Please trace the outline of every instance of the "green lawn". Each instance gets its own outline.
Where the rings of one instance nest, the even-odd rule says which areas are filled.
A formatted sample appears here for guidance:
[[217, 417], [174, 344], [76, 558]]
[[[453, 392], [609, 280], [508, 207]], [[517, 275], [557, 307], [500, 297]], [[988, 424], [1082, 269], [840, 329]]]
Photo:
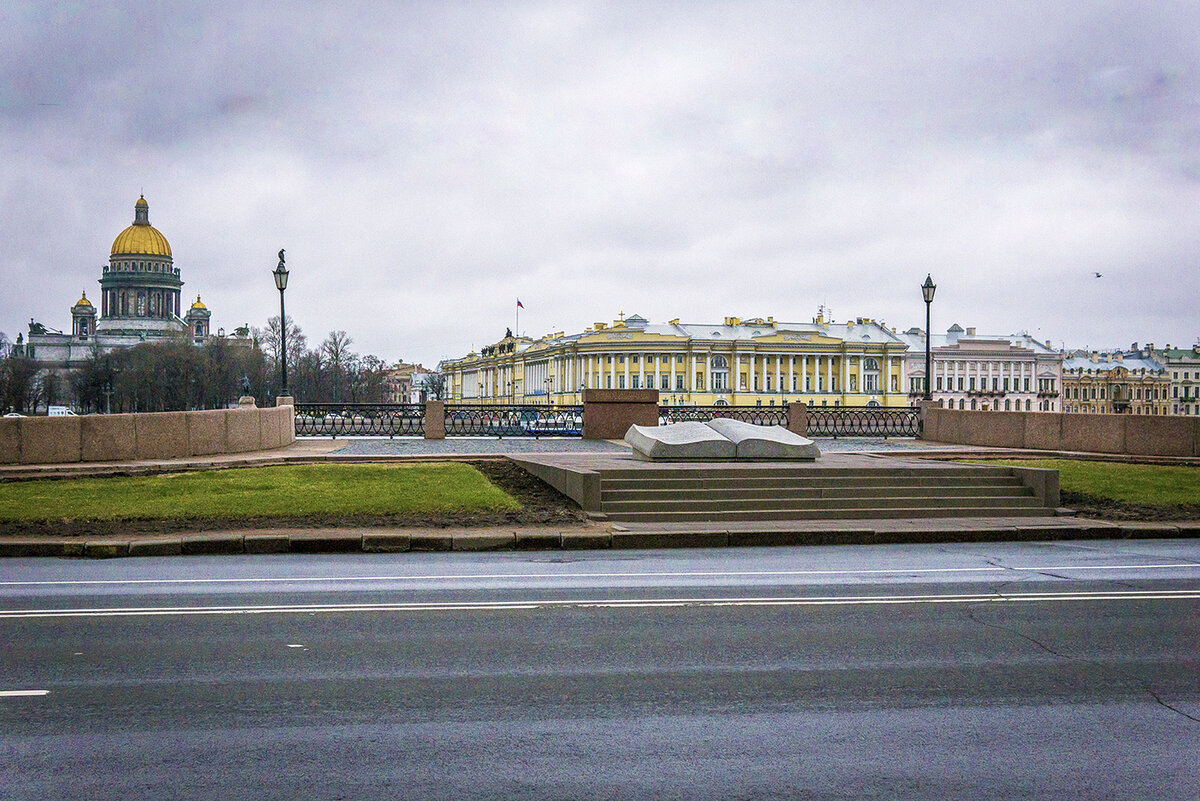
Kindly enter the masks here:
[[185, 520], [322, 516], [421, 516], [518, 510], [522, 506], [471, 466], [451, 463], [425, 463], [416, 465], [299, 465], [192, 472], [155, 476], [47, 480], [0, 483], [0, 521], [112, 521]]
[[1131, 464], [1125, 463], [1048, 459], [1044, 460], [1019, 460], [987, 461], [988, 464], [999, 464], [1056, 469], [1060, 472], [1060, 488], [1064, 491], [1141, 506], [1200, 506], [1200, 468], [1192, 467]]

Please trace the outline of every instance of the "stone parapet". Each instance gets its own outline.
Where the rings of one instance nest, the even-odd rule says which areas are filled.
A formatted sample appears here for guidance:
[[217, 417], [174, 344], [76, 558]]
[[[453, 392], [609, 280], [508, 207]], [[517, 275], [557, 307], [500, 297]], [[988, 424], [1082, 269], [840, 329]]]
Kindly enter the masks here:
[[0, 464], [45, 464], [166, 459], [215, 454], [236, 453], [283, 447], [294, 442], [294, 407], [289, 405], [260, 409], [248, 405], [233, 409], [180, 412], [13, 418], [0, 419]]
[[1200, 417], [1115, 414], [1085, 414], [1038, 412], [1005, 412], [954, 410], [931, 406], [922, 409], [924, 424], [922, 438], [938, 442], [1019, 449], [1083, 452], [1143, 456], [1200, 457]]

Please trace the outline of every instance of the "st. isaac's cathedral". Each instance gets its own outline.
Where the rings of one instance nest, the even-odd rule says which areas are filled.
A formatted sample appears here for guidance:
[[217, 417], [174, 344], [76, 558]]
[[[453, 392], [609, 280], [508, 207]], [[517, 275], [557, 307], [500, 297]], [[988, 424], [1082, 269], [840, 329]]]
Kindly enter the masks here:
[[117, 235], [111, 248], [109, 263], [102, 268], [99, 293], [90, 300], [85, 293], [71, 308], [71, 333], [62, 332], [30, 319], [27, 341], [17, 343], [27, 356], [48, 367], [69, 368], [83, 363], [94, 354], [183, 335], [200, 345], [208, 338], [211, 313], [197, 296], [183, 314], [182, 281], [179, 268], [174, 266], [171, 248], [165, 236], [149, 223], [149, 205], [143, 196], [135, 202], [133, 223]]

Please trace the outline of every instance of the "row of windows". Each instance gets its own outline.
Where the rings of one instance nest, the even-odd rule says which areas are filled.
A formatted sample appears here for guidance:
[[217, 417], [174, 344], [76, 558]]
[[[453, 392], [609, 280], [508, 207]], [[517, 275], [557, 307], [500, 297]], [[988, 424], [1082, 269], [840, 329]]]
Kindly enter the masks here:
[[[1000, 411], [999, 400], [993, 405], [986, 403], [981, 403], [975, 398], [969, 399], [969, 408], [967, 399], [959, 398], [956, 406], [960, 410], [968, 409], [973, 410], [987, 410]], [[1024, 399], [1024, 409], [1022, 409], [1022, 400], [1005, 399], [1003, 411], [1032, 411], [1032, 403], [1031, 399]], [[1046, 411], [1051, 410], [1049, 401], [1039, 402], [1039, 410]], [[954, 409], [955, 405], [954, 399], [949, 399], [947, 408]]]
[[937, 364], [945, 372], [978, 371], [991, 372], [994, 367], [1003, 372], [1012, 373], [1025, 372], [1031, 363], [982, 361], [942, 360], [938, 359]]
[[[1090, 414], [1095, 413], [1102, 414], [1115, 413], [1114, 410], [1104, 405], [1097, 405], [1095, 406], [1085, 404], [1081, 405], [1071, 405], [1064, 408], [1068, 413], [1081, 413]], [[1139, 406], [1132, 409], [1132, 413], [1138, 415], [1167, 415], [1166, 408], [1145, 407], [1145, 408]]]
[[[1105, 386], [1091, 387], [1087, 386], [1083, 387], [1075, 386], [1066, 388], [1066, 397], [1078, 400], [1106, 400], [1106, 390]], [[1137, 387], [1132, 390], [1132, 398], [1139, 400], [1166, 400], [1166, 387], [1145, 388]], [[1119, 387], [1113, 393], [1113, 399], [1118, 400], [1122, 394], [1129, 396], [1130, 392], [1127, 388], [1124, 393], [1120, 392]]]
[[[713, 355], [709, 361], [710, 366], [714, 369], [728, 369], [730, 363], [726, 357], [719, 355]], [[879, 361], [874, 358], [868, 357], [863, 360], [863, 370], [879, 370]], [[663, 354], [657, 358], [661, 364], [669, 364], [671, 357], [667, 354]], [[654, 364], [656, 358], [655, 354], [648, 354], [645, 358], [646, 364]], [[629, 364], [639, 364], [639, 355], [629, 355]], [[619, 353], [616, 357], [618, 364], [625, 364], [626, 356]], [[674, 358], [677, 364], [683, 364], [686, 356], [678, 355]], [[614, 356], [610, 354], [605, 357], [605, 364], [612, 364]], [[767, 356], [762, 356], [770, 362], [777, 357]], [[857, 357], [850, 357], [850, 363], [857, 363]], [[790, 356], [788, 358], [798, 358]]]
[[[989, 391], [989, 383], [986, 378], [971, 376], [965, 378], [961, 376], [945, 378], [939, 375], [936, 380], [936, 391]], [[996, 392], [1021, 391], [1030, 392], [1030, 381], [1028, 377], [1020, 380], [1007, 377], [1003, 379], [993, 376], [990, 383], [990, 391]], [[1053, 391], [1054, 379], [1041, 379], [1050, 382], [1051, 389], [1038, 391]]]
[[152, 262], [124, 262], [122, 261], [115, 264], [115, 271], [121, 272], [136, 271], [143, 271], [165, 273], [173, 273], [173, 268], [164, 263]]

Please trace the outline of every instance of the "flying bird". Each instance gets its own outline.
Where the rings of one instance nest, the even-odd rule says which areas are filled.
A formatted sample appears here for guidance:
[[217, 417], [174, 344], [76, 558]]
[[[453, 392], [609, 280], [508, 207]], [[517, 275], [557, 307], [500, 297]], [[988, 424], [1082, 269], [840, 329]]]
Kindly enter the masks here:
[[1098, 272], [1095, 272], [1094, 274], [1095, 278], [1099, 279], [1100, 278], [1102, 277], [1102, 273]]

